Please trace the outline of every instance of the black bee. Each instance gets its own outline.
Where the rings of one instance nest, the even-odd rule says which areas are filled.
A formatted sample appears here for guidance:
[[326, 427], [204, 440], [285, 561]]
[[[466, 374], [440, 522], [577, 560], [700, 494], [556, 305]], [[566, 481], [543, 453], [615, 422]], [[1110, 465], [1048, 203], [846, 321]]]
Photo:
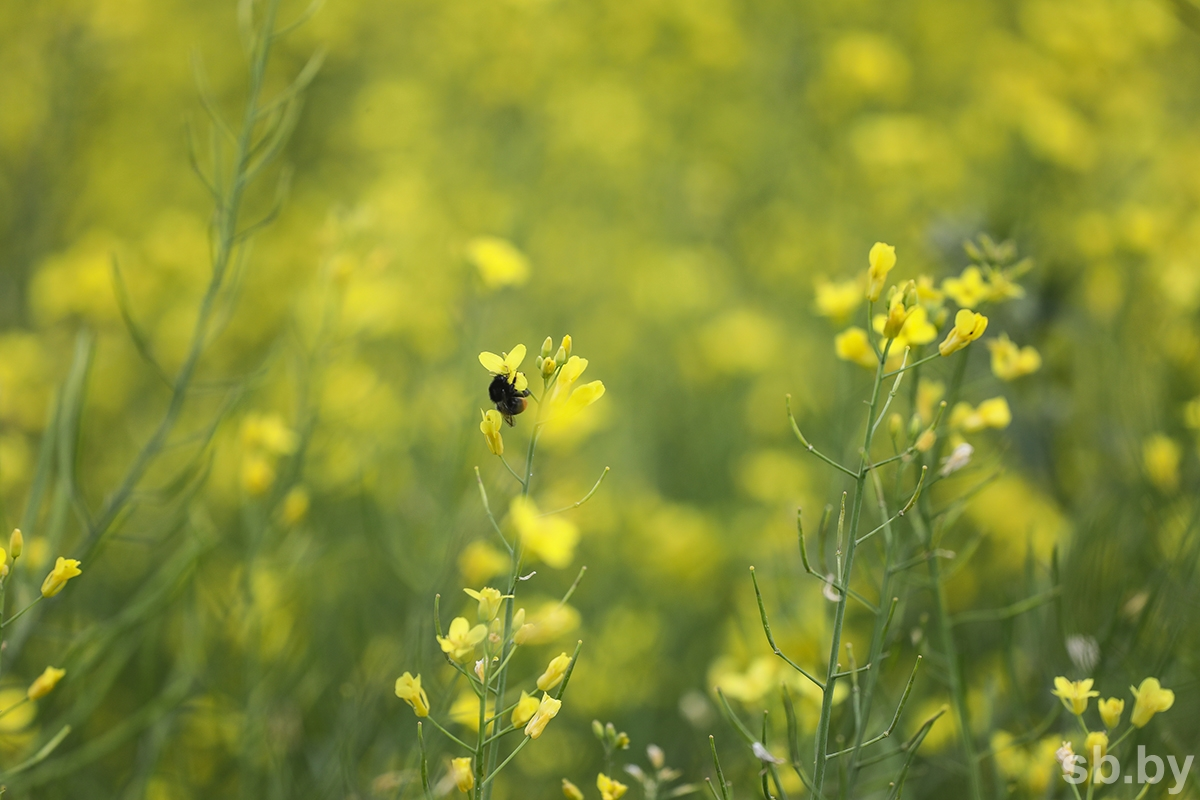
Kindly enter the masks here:
[[488, 388], [489, 397], [508, 425], [514, 425], [513, 417], [523, 412], [528, 404], [527, 398], [532, 393], [527, 389], [519, 390], [503, 375], [495, 375]]

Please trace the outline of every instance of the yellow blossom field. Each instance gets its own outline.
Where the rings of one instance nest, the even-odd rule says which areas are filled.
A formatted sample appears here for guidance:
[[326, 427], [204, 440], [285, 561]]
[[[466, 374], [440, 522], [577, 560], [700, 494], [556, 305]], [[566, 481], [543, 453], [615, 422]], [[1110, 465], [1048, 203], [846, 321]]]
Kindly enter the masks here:
[[1200, 798], [1200, 680], [1200, 449], [1200, 4], [1189, 0], [847, 0], [837, 3], [711, 0], [44, 0], [0, 3], [0, 793], [6, 798], [329, 800], [592, 800]]

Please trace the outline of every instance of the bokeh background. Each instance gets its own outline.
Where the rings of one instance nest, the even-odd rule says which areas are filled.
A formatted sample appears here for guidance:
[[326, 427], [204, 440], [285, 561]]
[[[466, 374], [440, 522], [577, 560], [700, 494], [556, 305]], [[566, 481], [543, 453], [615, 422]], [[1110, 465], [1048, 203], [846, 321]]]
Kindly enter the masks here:
[[[845, 487], [792, 439], [782, 399], [789, 392], [811, 438], [850, 460], [868, 373], [834, 357], [835, 324], [814, 312], [816, 285], [860, 276], [873, 241], [896, 245], [900, 278], [956, 275], [967, 262], [961, 242], [983, 231], [1034, 259], [1023, 297], [996, 310], [991, 327], [1043, 353], [1039, 373], [998, 387], [977, 347], [964, 391], [972, 402], [1003, 393], [1014, 412], [1010, 427], [972, 437], [980, 464], [1003, 469], [962, 513], [945, 546], [980, 548], [947, 586], [953, 611], [1002, 607], [1061, 579], [1059, 600], [1013, 620], [961, 627], [960, 648], [977, 742], [1033, 731], [1053, 707], [1052, 676], [1093, 674], [1109, 695], [1153, 673], [1178, 692], [1177, 706], [1142, 741], [1161, 752], [1185, 752], [1197, 741], [1196, 434], [1187, 403], [1200, 393], [1200, 10], [1186, 0], [733, 2], [729, 0], [334, 0], [280, 44], [267, 89], [279, 90], [318, 48], [326, 53], [281, 159], [295, 172], [282, 214], [254, 240], [171, 442], [71, 588], [8, 638], [0, 694], [18, 691], [49, 662], [69, 670], [56, 694], [0, 721], [0, 758], [15, 764], [68, 722], [74, 729], [52, 758], [8, 781], [16, 798], [415, 798], [413, 715], [391, 692], [401, 671], [422, 671], [437, 710], [453, 702], [432, 634], [432, 596], [440, 591], [445, 615], [470, 607], [461, 590], [502, 574], [474, 481], [476, 464], [501, 509], [515, 487], [477, 432], [488, 380], [475, 355], [568, 333], [609, 391], [578, 426], [547, 438], [535, 482], [543, 508], [572, 503], [611, 465], [602, 489], [571, 517], [583, 534], [571, 568], [539, 568], [524, 603], [553, 603], [585, 564], [589, 569], [554, 637], [517, 665], [527, 673], [580, 638], [586, 643], [562, 714], [497, 785], [502, 798], [556, 797], [563, 776], [585, 785], [601, 761], [589, 722], [610, 720], [633, 739], [632, 761], [653, 741], [693, 781], [710, 774], [706, 737], [713, 732], [742, 797], [752, 795], [754, 766], [712, 701], [711, 686], [722, 682], [747, 716], [777, 704], [778, 666], [762, 637], [747, 568], [757, 564], [779, 639], [798, 661], [822, 662], [830, 604], [799, 566], [793, 515], [801, 504], [814, 521]], [[211, 200], [188, 167], [188, 129], [206, 131], [195, 63], [220, 109], [234, 118], [247, 82], [234, 2], [46, 0], [0, 7], [0, 523], [26, 526], [27, 552], [13, 574], [10, 607], [35, 592], [49, 561], [86, 540], [80, 508], [98, 509], [119, 484], [165, 409], [169, 393], [138, 352], [122, 319], [111, 263], [118, 259], [132, 312], [162, 366], [178, 369], [208, 276]], [[1055, 796], [1045, 746], [1058, 729], [983, 765], [989, 796]], [[911, 797], [960, 798], [965, 784], [953, 722], [936, 725], [909, 781]], [[885, 683], [894, 689], [933, 634], [927, 592], [913, 576]], [[471, 256], [482, 235], [510, 241], [523, 258], [510, 282], [480, 271]], [[905, 733], [948, 699], [934, 658], [917, 685]], [[77, 397], [78, 427], [47, 440], [54, 404]], [[90, 370], [71, 373], [76, 353], [91, 346]], [[250, 196], [252, 212], [269, 206], [270, 189]], [[449, 751], [431, 735], [436, 771]]]

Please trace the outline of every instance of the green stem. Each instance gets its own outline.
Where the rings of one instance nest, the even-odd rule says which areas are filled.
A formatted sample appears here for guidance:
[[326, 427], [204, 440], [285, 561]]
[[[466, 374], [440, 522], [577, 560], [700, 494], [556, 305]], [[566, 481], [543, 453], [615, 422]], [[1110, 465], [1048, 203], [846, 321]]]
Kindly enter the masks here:
[[[966, 765], [971, 800], [983, 800], [983, 784], [980, 765], [971, 731], [966, 692], [953, 629], [953, 621], [949, 613], [944, 582], [941, 571], [939, 558], [928, 558], [927, 566], [933, 590], [938, 628], [947, 672], [953, 710], [958, 724], [960, 741]], [[929, 551], [933, 550], [933, 533], [927, 521], [932, 518], [928, 491], [922, 497], [913, 516], [913, 525]], [[948, 404], [953, 404], [961, 387], [967, 366], [967, 358], [964, 354], [957, 365], [947, 397]], [[936, 464], [944, 442], [940, 438], [932, 452], [932, 463]]]
[[0, 629], [2, 629], [10, 624], [14, 622], [40, 602], [43, 598], [43, 595], [39, 594], [31, 603], [6, 620], [0, 623]]
[[[827, 678], [824, 685], [820, 715], [816, 734], [813, 784], [815, 797], [822, 797], [828, 756], [829, 733], [833, 701], [838, 671], [838, 661], [848, 596], [848, 592], [841, 592], [836, 606], [827, 671]], [[884, 365], [892, 343], [890, 339], [880, 355], [869, 403], [863, 447], [855, 480], [854, 496], [852, 501], [850, 526], [846, 547], [845, 560], [840, 578], [842, 586], [849, 587], [865, 488], [866, 471], [876, 420], [876, 413], [884, 372]]]

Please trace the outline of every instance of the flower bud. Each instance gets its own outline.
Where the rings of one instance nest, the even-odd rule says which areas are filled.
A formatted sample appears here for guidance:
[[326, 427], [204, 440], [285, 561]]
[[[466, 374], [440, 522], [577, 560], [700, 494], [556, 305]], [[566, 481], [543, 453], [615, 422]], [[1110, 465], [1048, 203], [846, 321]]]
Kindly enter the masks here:
[[557, 367], [556, 359], [548, 358], [541, 363], [541, 373], [543, 377], [547, 379], [553, 375]]
[[541, 358], [548, 358], [553, 351], [553, 338], [548, 336], [543, 343], [540, 352]]
[[14, 560], [20, 557], [23, 550], [23, 536], [20, 529], [14, 529], [10, 537], [9, 548], [9, 552]]
[[560, 347], [560, 350], [565, 353], [564, 357], [556, 359], [561, 362], [570, 357], [572, 353], [572, 337], [568, 334], [563, 337]]
[[48, 695], [65, 675], [65, 670], [48, 666], [40, 676], [28, 687], [27, 695], [30, 700], [36, 700]]

